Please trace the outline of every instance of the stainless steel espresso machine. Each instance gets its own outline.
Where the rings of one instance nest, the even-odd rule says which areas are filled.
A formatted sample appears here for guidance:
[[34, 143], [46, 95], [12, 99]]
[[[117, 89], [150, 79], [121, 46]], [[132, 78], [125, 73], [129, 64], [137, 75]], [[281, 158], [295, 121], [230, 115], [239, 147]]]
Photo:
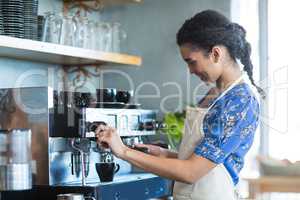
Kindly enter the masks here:
[[107, 156], [107, 151], [97, 145], [95, 138], [95, 130], [99, 124], [105, 124], [116, 128], [126, 145], [130, 146], [136, 142], [143, 142], [144, 137], [155, 134], [155, 128], [156, 112], [152, 110], [143, 110], [137, 105], [104, 103], [98, 101], [97, 93], [87, 93], [56, 91], [49, 87], [0, 89], [0, 120], [1, 128], [9, 129], [14, 128], [30, 128], [32, 132], [32, 149], [33, 189], [29, 191], [9, 192], [2, 194], [2, 199], [36, 199], [55, 200], [57, 194], [70, 193], [80, 193], [100, 200], [135, 199], [140, 200], [166, 196], [170, 194], [171, 182], [155, 175], [138, 170], [128, 163], [115, 157], [114, 161], [120, 165], [120, 169], [112, 182], [101, 183], [95, 168], [95, 163], [98, 163], [103, 156]]

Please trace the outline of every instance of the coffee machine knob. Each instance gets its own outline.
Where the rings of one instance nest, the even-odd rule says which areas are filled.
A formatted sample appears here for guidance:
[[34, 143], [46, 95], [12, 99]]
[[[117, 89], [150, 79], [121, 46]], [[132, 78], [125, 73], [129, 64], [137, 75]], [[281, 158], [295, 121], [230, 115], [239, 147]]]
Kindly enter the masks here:
[[145, 130], [145, 124], [142, 122], [141, 121], [138, 125], [138, 130], [141, 131]]
[[144, 129], [148, 131], [154, 131], [156, 128], [156, 122], [154, 121], [148, 121], [144, 123]]

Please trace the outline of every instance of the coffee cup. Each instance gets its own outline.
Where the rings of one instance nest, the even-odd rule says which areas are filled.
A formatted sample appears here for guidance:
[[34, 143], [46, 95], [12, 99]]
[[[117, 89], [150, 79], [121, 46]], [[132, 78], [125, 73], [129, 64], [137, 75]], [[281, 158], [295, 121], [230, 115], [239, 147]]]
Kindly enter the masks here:
[[119, 164], [118, 164], [114, 162], [104, 162], [102, 163], [97, 163], [95, 164], [97, 172], [101, 182], [108, 182], [113, 181], [114, 175], [118, 172], [120, 168]]

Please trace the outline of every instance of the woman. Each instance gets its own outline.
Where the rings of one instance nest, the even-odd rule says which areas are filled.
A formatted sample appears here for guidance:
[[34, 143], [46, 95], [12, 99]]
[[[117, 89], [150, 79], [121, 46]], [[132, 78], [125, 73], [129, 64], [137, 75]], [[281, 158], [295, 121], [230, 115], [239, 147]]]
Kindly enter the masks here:
[[217, 11], [207, 10], [199, 13], [184, 23], [177, 34], [177, 42], [180, 48], [181, 55], [186, 62], [191, 73], [199, 77], [202, 81], [216, 84], [215, 93], [220, 93], [217, 98], [206, 103], [200, 103], [200, 107], [208, 103], [208, 107], [200, 108], [187, 108], [187, 112], [185, 124], [185, 130], [178, 154], [155, 146], [145, 145], [150, 151], [150, 155], [128, 148], [124, 145], [114, 129], [109, 127], [99, 126], [97, 130], [98, 143], [104, 143], [110, 147], [116, 156], [133, 164], [145, 170], [176, 181], [174, 187], [174, 199], [183, 200], [187, 199], [196, 200], [230, 200], [235, 199], [234, 186], [238, 183], [239, 173], [243, 166], [245, 155], [251, 147], [258, 122], [259, 105], [249, 86], [243, 82], [242, 73], [239, 67], [238, 60], [242, 63], [252, 84], [257, 88], [259, 93], [264, 95], [264, 91], [255, 84], [252, 75], [252, 64], [250, 58], [250, 45], [245, 38], [246, 31], [239, 25], [231, 22]]

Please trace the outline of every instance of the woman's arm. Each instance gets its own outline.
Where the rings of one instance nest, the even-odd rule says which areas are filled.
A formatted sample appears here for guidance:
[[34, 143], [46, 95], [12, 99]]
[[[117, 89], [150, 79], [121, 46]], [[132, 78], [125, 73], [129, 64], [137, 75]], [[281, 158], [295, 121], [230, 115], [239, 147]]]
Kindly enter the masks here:
[[181, 160], [172, 158], [158, 157], [146, 154], [126, 147], [123, 152], [123, 153], [119, 155], [120, 158], [129, 162], [137, 166], [138, 167], [155, 174], [174, 180], [191, 184], [195, 182], [205, 175], [217, 165], [210, 161], [205, 158], [193, 154], [189, 159], [185, 160]]
[[100, 125], [96, 131], [98, 140], [97, 141], [100, 145], [109, 146], [113, 152], [116, 156], [133, 164], [145, 170], [150, 172], [164, 177], [182, 182], [193, 183], [206, 174], [217, 165], [213, 163], [213, 162], [197, 155], [193, 154], [190, 158], [186, 160], [182, 160], [171, 158], [159, 157], [143, 153], [129, 148], [123, 144], [121, 139], [116, 130], [110, 127]]
[[160, 147], [160, 146], [148, 144], [135, 144], [135, 146], [139, 147], [143, 147], [148, 149], [148, 153], [155, 156], [167, 158], [178, 158], [178, 153], [174, 151], [172, 151], [168, 149]]

